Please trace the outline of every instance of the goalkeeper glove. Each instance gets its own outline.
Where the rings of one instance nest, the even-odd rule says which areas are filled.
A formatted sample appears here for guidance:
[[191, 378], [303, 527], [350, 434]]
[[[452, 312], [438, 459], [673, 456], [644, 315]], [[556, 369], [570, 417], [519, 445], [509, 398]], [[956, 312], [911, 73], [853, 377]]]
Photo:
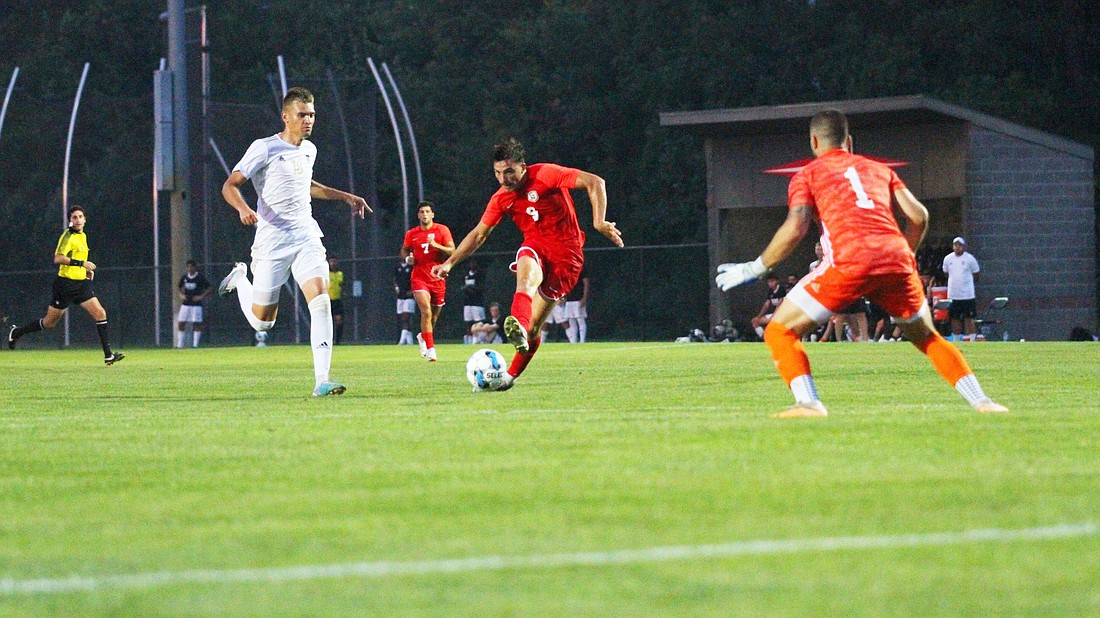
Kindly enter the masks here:
[[760, 257], [752, 262], [740, 263], [727, 263], [719, 265], [717, 269], [718, 274], [715, 279], [717, 285], [723, 291], [727, 291], [735, 287], [756, 281], [768, 272]]

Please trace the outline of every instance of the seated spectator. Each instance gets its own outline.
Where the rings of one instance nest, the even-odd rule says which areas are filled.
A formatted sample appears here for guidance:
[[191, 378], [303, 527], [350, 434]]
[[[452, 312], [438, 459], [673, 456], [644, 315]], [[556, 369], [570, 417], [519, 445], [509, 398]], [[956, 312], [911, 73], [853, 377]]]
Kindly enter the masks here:
[[769, 274], [766, 278], [766, 283], [769, 290], [768, 296], [762, 305], [758, 314], [752, 318], [751, 324], [758, 337], [763, 341], [764, 333], [764, 329], [770, 321], [773, 313], [782, 301], [787, 292], [786, 288], [780, 285], [778, 276], [774, 274]]
[[498, 344], [503, 342], [501, 331], [502, 320], [500, 304], [496, 302], [492, 302], [489, 307], [489, 315], [486, 320], [473, 323], [470, 328], [472, 343], [479, 344]]

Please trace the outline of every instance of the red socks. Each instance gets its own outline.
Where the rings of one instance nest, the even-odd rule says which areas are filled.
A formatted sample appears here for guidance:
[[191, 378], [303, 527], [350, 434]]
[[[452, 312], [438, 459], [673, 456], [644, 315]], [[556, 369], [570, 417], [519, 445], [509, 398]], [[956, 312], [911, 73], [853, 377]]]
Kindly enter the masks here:
[[511, 309], [511, 315], [516, 318], [519, 322], [526, 330], [530, 331], [532, 311], [532, 297], [519, 291], [514, 294]]
[[513, 378], [518, 378], [528, 365], [537, 351], [541, 343], [541, 335], [529, 340], [529, 349], [528, 353], [524, 354], [517, 352], [514, 357], [509, 367], [508, 372]]
[[434, 332], [421, 332], [422, 339], [424, 340], [426, 348], [430, 349], [434, 348]]

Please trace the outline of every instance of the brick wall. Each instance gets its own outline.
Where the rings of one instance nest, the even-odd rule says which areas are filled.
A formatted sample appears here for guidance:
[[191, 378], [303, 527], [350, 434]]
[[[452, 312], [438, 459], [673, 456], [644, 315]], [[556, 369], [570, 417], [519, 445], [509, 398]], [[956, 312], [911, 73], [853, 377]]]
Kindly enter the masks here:
[[[1097, 331], [1097, 283], [1093, 161], [986, 129], [972, 126], [969, 135], [969, 155], [966, 167], [967, 193], [963, 200], [962, 229], [958, 233], [966, 238], [983, 271], [977, 286], [979, 317], [1002, 318], [1013, 339], [1046, 340], [1066, 340], [1072, 327], [1081, 325]], [[1009, 296], [1009, 307], [992, 313], [983, 309], [994, 296]]]

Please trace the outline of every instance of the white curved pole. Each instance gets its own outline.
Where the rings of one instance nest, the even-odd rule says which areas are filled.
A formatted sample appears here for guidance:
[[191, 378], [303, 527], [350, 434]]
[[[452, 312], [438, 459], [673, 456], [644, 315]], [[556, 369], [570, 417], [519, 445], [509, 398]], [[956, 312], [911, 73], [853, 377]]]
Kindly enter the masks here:
[[82, 74], [75, 97], [69, 126], [64, 163], [62, 194], [62, 202], [63, 225], [68, 226], [68, 221], [67, 209], [68, 207], [68, 182], [71, 154], [71, 150], [73, 137], [78, 110], [89, 69], [91, 64], [86, 62], [83, 69]]
[[418, 190], [418, 198], [420, 202], [424, 202], [424, 191], [421, 167], [416, 140], [411, 121], [399, 89], [386, 63], [382, 62], [382, 68], [395, 94], [398, 103], [401, 110], [409, 137], [414, 160], [414, 164], [416, 173]]
[[392, 127], [394, 132], [401, 171], [403, 192], [404, 218], [404, 223], [405, 229], [409, 229], [409, 200], [408, 181], [403, 147], [399, 129], [394, 111], [388, 95], [381, 78], [372, 58], [368, 57], [368, 64], [374, 76], [382, 96], [389, 115]]
[[284, 59], [282, 55], [277, 55], [277, 61], [282, 95], [285, 97], [288, 89]]
[[19, 71], [19, 67], [15, 67], [3, 102], [2, 108], [0, 108], [0, 134], [2, 134], [3, 125], [9, 103]]
[[[62, 217], [63, 227], [68, 226], [68, 183], [72, 142], [76, 119], [82, 94], [91, 63], [86, 62], [83, 69], [82, 74], [75, 97], [69, 126], [64, 163], [62, 190]], [[64, 323], [64, 346], [68, 347], [70, 343], [69, 312], [66, 312]]]

